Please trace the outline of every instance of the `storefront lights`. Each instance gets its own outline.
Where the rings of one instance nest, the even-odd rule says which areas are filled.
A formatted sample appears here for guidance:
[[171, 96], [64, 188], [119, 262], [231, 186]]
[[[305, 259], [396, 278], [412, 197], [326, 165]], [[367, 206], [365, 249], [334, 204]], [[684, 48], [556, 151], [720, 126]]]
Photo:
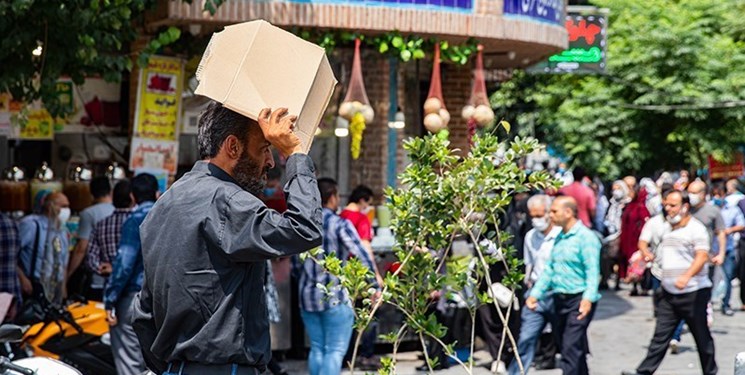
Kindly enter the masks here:
[[336, 124], [334, 132], [335, 136], [340, 137], [347, 137], [349, 134], [349, 122], [343, 118], [339, 116], [338, 118], [337, 116]]
[[389, 122], [389, 127], [395, 129], [404, 129], [405, 127], [405, 116], [403, 112], [402, 111], [398, 111], [395, 116], [395, 120], [393, 122]]

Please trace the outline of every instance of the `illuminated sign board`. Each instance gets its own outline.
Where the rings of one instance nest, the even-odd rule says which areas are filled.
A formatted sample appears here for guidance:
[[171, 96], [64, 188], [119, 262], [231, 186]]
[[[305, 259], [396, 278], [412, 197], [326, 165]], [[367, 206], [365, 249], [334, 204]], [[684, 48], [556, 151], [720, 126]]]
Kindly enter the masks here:
[[564, 73], [602, 73], [606, 65], [606, 41], [607, 19], [605, 15], [570, 14], [567, 15], [565, 24], [569, 37], [568, 49], [558, 54], [549, 57], [547, 61], [538, 64], [528, 69], [533, 72]]
[[503, 15], [507, 17], [526, 18], [533, 21], [545, 22], [557, 25], [561, 25], [565, 12], [564, 0], [504, 0]]
[[355, 5], [371, 7], [385, 7], [423, 10], [446, 11], [473, 12], [473, 0], [290, 0], [297, 3], [337, 4], [340, 5]]

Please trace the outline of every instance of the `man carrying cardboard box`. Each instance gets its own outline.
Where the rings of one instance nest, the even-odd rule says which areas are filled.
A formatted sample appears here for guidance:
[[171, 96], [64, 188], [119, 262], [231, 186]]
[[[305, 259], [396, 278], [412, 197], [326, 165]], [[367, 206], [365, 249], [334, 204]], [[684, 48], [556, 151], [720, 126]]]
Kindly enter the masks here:
[[[141, 226], [144, 279], [142, 290], [133, 305], [133, 321], [148, 367], [157, 373], [184, 374], [260, 374], [272, 357], [264, 284], [266, 260], [294, 255], [322, 245], [322, 209], [313, 163], [308, 154], [315, 131], [328, 104], [336, 82], [324, 50], [262, 20], [228, 26], [213, 36], [195, 73], [199, 82], [196, 92], [213, 100], [200, 118], [198, 138], [200, 161], [162, 196]], [[281, 214], [266, 207], [259, 198], [266, 181], [266, 172], [275, 165], [270, 146], [274, 146], [287, 159], [285, 172], [288, 181], [284, 187], [288, 210]]]
[[[133, 320], [148, 367], [157, 373], [176, 374], [261, 374], [272, 356], [264, 284], [266, 260], [300, 253], [321, 245], [321, 202], [312, 162], [292, 129], [296, 117], [287, 115], [287, 109], [263, 110], [255, 121], [226, 108], [218, 102], [211, 102], [200, 119], [198, 141], [201, 160], [158, 200], [141, 226], [142, 253], [145, 273], [143, 287], [133, 306]], [[266, 171], [274, 166], [270, 144], [287, 158], [287, 183], [284, 188], [289, 209], [281, 214], [266, 207], [258, 197], [266, 180]]]

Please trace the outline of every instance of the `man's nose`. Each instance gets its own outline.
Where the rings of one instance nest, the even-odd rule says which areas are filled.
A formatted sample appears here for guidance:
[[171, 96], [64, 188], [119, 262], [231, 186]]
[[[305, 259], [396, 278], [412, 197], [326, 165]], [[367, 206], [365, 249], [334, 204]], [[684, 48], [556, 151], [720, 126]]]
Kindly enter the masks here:
[[273, 156], [270, 153], [266, 158], [266, 163], [265, 163], [268, 169], [271, 169], [275, 167], [275, 164]]

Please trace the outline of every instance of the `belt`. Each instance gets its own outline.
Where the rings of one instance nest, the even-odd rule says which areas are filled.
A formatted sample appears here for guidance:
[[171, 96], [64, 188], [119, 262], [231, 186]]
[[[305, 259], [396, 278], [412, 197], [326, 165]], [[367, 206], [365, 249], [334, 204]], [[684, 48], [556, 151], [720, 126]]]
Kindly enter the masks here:
[[181, 362], [178, 361], [169, 363], [167, 370], [163, 375], [259, 375], [264, 372], [256, 367], [236, 364], [217, 364], [211, 365], [188, 362]]
[[552, 295], [556, 298], [563, 300], [567, 300], [582, 295], [582, 293], [564, 294], [566, 293], [555, 293]]

